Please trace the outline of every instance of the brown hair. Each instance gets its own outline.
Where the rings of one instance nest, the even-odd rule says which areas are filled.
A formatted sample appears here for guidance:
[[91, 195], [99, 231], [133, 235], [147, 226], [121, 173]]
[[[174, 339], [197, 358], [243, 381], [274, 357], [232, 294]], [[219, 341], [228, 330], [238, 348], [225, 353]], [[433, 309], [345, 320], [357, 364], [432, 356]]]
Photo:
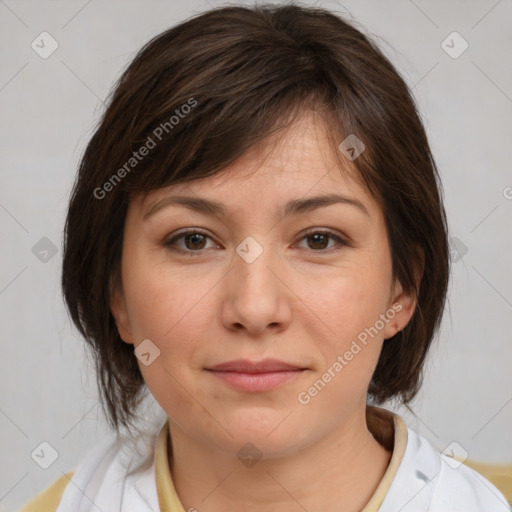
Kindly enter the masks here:
[[[65, 229], [62, 283], [66, 303], [75, 324], [93, 350], [101, 399], [110, 425], [119, 432], [119, 425], [131, 426], [145, 387], [132, 346], [121, 341], [109, 306], [112, 280], [118, 275], [127, 207], [132, 196], [164, 186], [213, 175], [243, 155], [248, 148], [293, 122], [297, 115], [314, 105], [323, 109], [335, 153], [342, 167], [346, 157], [336, 147], [351, 133], [364, 142], [365, 151], [353, 161], [365, 185], [382, 207], [388, 232], [394, 275], [406, 290], [416, 290], [417, 307], [407, 327], [385, 342], [367, 393], [377, 404], [392, 398], [408, 403], [418, 391], [425, 357], [440, 323], [448, 285], [449, 259], [446, 218], [440, 191], [440, 181], [423, 126], [410, 90], [387, 58], [370, 39], [351, 23], [324, 9], [295, 5], [268, 5], [249, 7], [235, 6], [215, 9], [199, 14], [155, 37], [141, 49], [115, 85], [105, 112], [82, 157], [69, 206]], [[423, 266], [421, 289], [416, 289], [416, 271]]]

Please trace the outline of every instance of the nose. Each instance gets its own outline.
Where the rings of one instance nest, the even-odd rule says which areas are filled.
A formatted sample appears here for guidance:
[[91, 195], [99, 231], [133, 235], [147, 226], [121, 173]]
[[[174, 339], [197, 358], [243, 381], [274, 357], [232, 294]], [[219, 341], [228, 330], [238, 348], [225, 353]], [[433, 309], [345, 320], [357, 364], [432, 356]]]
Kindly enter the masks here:
[[248, 244], [242, 243], [233, 258], [232, 270], [225, 276], [221, 310], [221, 319], [224, 326], [231, 330], [245, 331], [252, 336], [260, 336], [270, 329], [274, 333], [287, 329], [291, 319], [291, 304], [294, 296], [286, 282], [284, 266], [270, 246], [264, 246], [257, 243], [252, 239]]

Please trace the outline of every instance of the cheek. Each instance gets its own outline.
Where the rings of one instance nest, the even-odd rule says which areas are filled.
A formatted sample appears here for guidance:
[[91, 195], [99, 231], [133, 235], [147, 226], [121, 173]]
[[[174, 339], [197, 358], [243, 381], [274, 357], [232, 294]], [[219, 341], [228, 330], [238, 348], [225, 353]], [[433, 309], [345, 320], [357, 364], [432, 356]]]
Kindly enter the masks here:
[[[333, 310], [331, 316], [335, 321], [330, 323], [332, 331], [324, 348], [325, 370], [332, 367], [337, 360], [343, 366], [343, 370], [337, 373], [343, 377], [337, 379], [338, 383], [343, 386], [343, 394], [348, 391], [355, 391], [359, 384], [364, 388], [366, 383], [370, 379], [378, 360], [383, 340], [382, 330], [375, 327], [380, 315], [385, 311], [385, 304], [383, 300], [372, 294], [374, 290], [363, 285], [360, 281], [355, 282], [347, 281], [346, 285], [338, 289], [331, 306]], [[352, 385], [356, 387], [351, 390]]]
[[[378, 361], [383, 342], [383, 331], [375, 327], [381, 314], [386, 310], [385, 293], [377, 293], [374, 280], [370, 279], [371, 275], [367, 274], [365, 278], [351, 276], [335, 281], [326, 282], [322, 292], [315, 296], [309, 295], [308, 300], [319, 308], [315, 310], [322, 320], [304, 324], [309, 339], [314, 340], [319, 363], [309, 382], [301, 389], [302, 395], [297, 397], [300, 404], [308, 403], [305, 411], [324, 419], [325, 425], [329, 424], [333, 427], [355, 406], [366, 400], [368, 386]], [[318, 336], [320, 329], [326, 333], [326, 329], [321, 324], [329, 325], [328, 334], [323, 337]], [[326, 418], [325, 411], [331, 411]]]
[[[324, 389], [322, 382], [329, 383], [318, 397], [317, 406], [327, 406], [329, 402], [348, 405], [356, 397], [365, 398], [368, 384], [376, 367], [382, 346], [385, 326], [380, 315], [386, 314], [391, 283], [391, 262], [386, 256], [372, 251], [352, 261], [341, 271], [326, 277], [313, 285], [306, 282], [303, 291], [305, 302], [316, 315], [310, 315], [310, 322], [305, 322], [304, 327], [310, 339], [315, 340], [315, 347], [321, 354], [321, 363], [317, 369], [321, 382], [316, 386]], [[318, 335], [321, 332], [325, 333], [323, 337]]]
[[190, 339], [194, 338], [193, 334], [204, 315], [200, 311], [204, 308], [205, 298], [215, 283], [209, 281], [207, 277], [199, 277], [182, 268], [177, 269], [170, 266], [167, 262], [157, 263], [134, 257], [127, 261], [127, 272], [124, 280], [128, 311], [131, 327], [136, 339], [150, 338], [163, 343], [170, 336], [174, 333], [186, 330]]
[[325, 330], [332, 341], [333, 348], [342, 349], [344, 345], [357, 337], [359, 333], [373, 326], [380, 316], [387, 309], [391, 283], [391, 268], [389, 263], [385, 261], [363, 261], [352, 265], [336, 275], [330, 275], [315, 283], [305, 283], [305, 287], [302, 291], [305, 304], [309, 306], [317, 318], [315, 325], [319, 326], [321, 318]]
[[198, 373], [202, 370], [205, 349], [209, 345], [207, 335], [212, 326], [211, 317], [211, 304], [208, 308], [208, 290], [214, 287], [214, 282], [209, 285], [200, 279], [192, 279], [184, 273], [171, 272], [164, 269], [163, 265], [150, 267], [141, 265], [132, 268], [144, 268], [144, 272], [132, 272], [125, 288], [131, 325], [136, 345], [147, 338], [154, 343], [159, 351], [159, 355], [151, 364], [146, 366], [138, 359], [138, 364], [145, 382], [155, 399], [177, 424], [181, 418], [193, 414], [199, 416], [204, 412], [199, 408], [195, 411], [196, 403], [189, 397], [199, 395], [196, 386]]
[[211, 302], [218, 279], [211, 276], [194, 274], [182, 269], [177, 271], [166, 264], [145, 264], [135, 259], [129, 262], [131, 271], [126, 280], [125, 292], [130, 323], [136, 345], [147, 338], [154, 343], [160, 352], [154, 364], [145, 367], [139, 360], [139, 366], [146, 382], [154, 394], [158, 394], [158, 384], [164, 384], [168, 393], [170, 387], [179, 387], [179, 382], [195, 382], [195, 373], [202, 370], [205, 360], [205, 351], [214, 344], [207, 337], [214, 327], [212, 322], [213, 306]]

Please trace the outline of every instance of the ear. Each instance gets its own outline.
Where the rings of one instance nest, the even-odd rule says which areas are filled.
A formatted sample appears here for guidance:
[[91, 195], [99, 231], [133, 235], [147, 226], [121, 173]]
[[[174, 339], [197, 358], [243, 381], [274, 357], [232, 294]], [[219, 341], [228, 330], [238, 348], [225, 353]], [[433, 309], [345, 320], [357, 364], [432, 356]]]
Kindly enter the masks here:
[[415, 279], [416, 289], [404, 290], [402, 284], [395, 278], [394, 288], [391, 294], [391, 298], [388, 311], [391, 310], [395, 312], [394, 318], [386, 324], [384, 331], [384, 339], [391, 338], [404, 328], [409, 322], [413, 315], [417, 305], [417, 297], [416, 293], [419, 293], [420, 286], [424, 268], [424, 255], [421, 249], [417, 247], [417, 252], [418, 258], [415, 265]]
[[131, 327], [123, 289], [119, 279], [112, 279], [110, 287], [110, 308], [113, 316], [120, 336], [123, 341], [129, 344], [134, 344], [133, 337], [131, 331]]

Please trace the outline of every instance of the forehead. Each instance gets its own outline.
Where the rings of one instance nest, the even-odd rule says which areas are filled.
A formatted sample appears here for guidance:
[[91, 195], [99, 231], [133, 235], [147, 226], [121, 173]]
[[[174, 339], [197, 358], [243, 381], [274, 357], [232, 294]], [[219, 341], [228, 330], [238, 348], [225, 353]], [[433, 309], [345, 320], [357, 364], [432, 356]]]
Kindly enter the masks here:
[[243, 200], [244, 194], [272, 197], [276, 201], [337, 192], [355, 197], [371, 208], [372, 199], [361, 182], [359, 172], [353, 163], [342, 155], [332, 153], [336, 142], [329, 133], [325, 122], [318, 113], [309, 113], [302, 116], [292, 125], [254, 145], [240, 158], [214, 175], [183, 183], [178, 183], [152, 191], [146, 196], [140, 198], [138, 206], [147, 211], [155, 203], [170, 195], [193, 194], [203, 197], [217, 198], [226, 204], [237, 204], [237, 199]]

